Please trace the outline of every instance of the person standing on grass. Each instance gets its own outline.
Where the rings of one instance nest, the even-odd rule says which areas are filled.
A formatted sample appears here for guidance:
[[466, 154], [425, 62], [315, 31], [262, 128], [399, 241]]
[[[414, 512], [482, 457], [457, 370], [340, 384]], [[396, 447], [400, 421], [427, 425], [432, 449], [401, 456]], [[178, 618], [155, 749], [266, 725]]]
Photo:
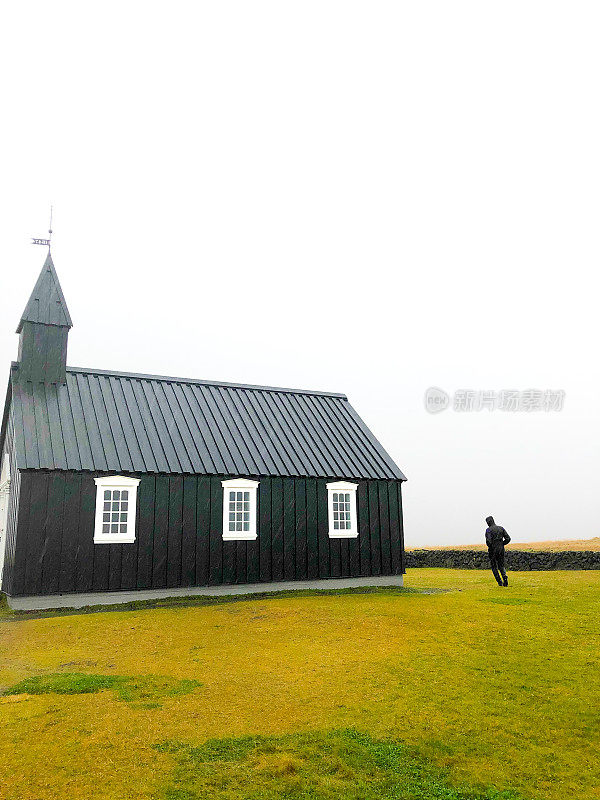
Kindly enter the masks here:
[[511, 538], [503, 527], [495, 524], [493, 516], [489, 516], [485, 519], [488, 526], [485, 534], [485, 538], [493, 573], [496, 580], [499, 586], [509, 586], [504, 564], [505, 560], [505, 545], [511, 541]]

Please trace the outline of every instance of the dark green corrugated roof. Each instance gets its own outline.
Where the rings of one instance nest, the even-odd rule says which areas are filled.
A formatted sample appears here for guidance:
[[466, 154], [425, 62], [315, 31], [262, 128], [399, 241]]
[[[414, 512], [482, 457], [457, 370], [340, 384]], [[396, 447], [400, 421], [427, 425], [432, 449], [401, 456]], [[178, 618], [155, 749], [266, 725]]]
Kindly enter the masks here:
[[12, 366], [12, 405], [18, 466], [22, 469], [74, 470], [146, 473], [295, 476], [367, 479], [371, 478], [405, 480], [404, 476], [343, 395], [134, 374], [67, 368], [65, 384], [46, 384], [19, 380], [17, 363]]
[[67, 306], [54, 266], [50, 253], [49, 251], [39, 277], [29, 300], [22, 315], [16, 332], [20, 334], [24, 321], [69, 327], [73, 325]]

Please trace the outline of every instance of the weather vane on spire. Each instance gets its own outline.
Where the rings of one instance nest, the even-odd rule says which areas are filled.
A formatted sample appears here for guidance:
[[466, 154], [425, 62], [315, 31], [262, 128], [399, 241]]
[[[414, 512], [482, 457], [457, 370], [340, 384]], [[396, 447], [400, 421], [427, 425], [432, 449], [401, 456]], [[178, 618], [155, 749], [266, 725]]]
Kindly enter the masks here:
[[36, 245], [42, 245], [46, 246], [50, 249], [51, 244], [52, 226], [53, 207], [51, 205], [50, 214], [50, 220], [48, 234], [49, 232], [49, 239], [36, 238], [32, 238], [32, 243]]

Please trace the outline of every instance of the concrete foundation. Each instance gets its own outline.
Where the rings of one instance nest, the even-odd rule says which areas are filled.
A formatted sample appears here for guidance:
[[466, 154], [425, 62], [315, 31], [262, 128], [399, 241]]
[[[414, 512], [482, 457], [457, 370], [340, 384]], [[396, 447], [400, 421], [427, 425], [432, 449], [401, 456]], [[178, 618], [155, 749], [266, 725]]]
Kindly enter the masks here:
[[77, 609], [88, 606], [120, 604], [137, 601], [181, 597], [239, 595], [307, 589], [334, 590], [348, 588], [380, 586], [403, 586], [403, 575], [356, 578], [342, 578], [264, 583], [242, 584], [218, 586], [141, 590], [36, 596], [7, 596], [8, 604], [13, 610], [28, 611], [56, 609], [56, 608]]

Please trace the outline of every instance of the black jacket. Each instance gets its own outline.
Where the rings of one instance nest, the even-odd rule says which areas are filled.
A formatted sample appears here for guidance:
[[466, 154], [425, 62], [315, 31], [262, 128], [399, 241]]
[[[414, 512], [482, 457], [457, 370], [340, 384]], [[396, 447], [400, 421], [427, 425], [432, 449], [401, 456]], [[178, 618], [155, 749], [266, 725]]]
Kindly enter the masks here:
[[511, 538], [503, 527], [496, 524], [492, 524], [487, 529], [485, 535], [486, 543], [489, 550], [498, 550], [503, 549], [504, 545], [510, 542]]

